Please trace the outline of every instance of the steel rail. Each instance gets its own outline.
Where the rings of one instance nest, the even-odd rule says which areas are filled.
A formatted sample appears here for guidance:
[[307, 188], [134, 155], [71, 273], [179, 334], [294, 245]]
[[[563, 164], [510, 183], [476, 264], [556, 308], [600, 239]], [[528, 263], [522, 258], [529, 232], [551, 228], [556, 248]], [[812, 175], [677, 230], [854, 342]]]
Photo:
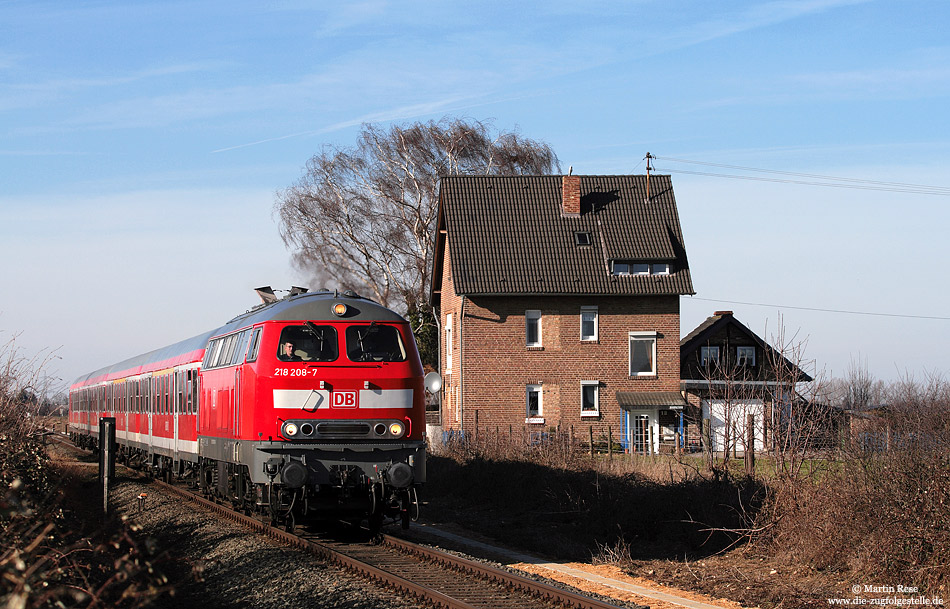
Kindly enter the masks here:
[[[354, 557], [272, 526], [254, 517], [243, 514], [226, 505], [205, 498], [193, 492], [155, 478], [148, 477], [151, 482], [183, 498], [198, 504], [254, 531], [310, 553], [355, 574], [369, 579], [395, 591], [412, 595], [435, 606], [450, 609], [479, 609], [472, 605], [369, 564]], [[383, 543], [400, 552], [442, 565], [454, 570], [464, 573], [514, 589], [545, 601], [576, 609], [618, 609], [617, 605], [604, 602], [445, 552], [413, 543], [390, 535], [382, 535]], [[67, 439], [64, 444], [73, 445]]]
[[[268, 537], [276, 539], [292, 547], [301, 549], [354, 573], [401, 593], [409, 594], [445, 609], [476, 609], [473, 605], [364, 562], [354, 557], [272, 526], [258, 519], [233, 510], [230, 506], [214, 502], [189, 491], [153, 478], [153, 483]], [[617, 609], [617, 605], [607, 603], [451, 554], [423, 546], [389, 535], [383, 535], [383, 543], [401, 552], [517, 590], [548, 602], [575, 609]]]
[[435, 549], [426, 547], [389, 535], [383, 535], [384, 542], [404, 552], [422, 557], [427, 560], [437, 562], [460, 571], [469, 573], [481, 578], [499, 582], [535, 596], [569, 607], [580, 609], [616, 609], [617, 606], [572, 592], [538, 581], [520, 576], [504, 570]]

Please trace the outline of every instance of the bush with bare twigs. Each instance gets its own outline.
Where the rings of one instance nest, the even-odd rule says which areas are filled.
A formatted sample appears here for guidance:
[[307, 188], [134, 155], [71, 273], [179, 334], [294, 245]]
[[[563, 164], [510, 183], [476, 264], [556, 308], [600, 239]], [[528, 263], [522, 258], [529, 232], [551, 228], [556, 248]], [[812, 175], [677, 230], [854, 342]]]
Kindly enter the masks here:
[[950, 584], [950, 384], [936, 377], [921, 383], [906, 379], [889, 387], [883, 402], [852, 411], [850, 433], [837, 457], [818, 477], [780, 478], [770, 483], [770, 494], [759, 516], [760, 531], [754, 542], [763, 547], [820, 568], [846, 570], [869, 577], [869, 581], [889, 581], [936, 591]]
[[23, 357], [14, 340], [0, 348], [0, 541], [0, 606], [15, 609], [46, 607], [143, 607], [168, 590], [167, 581], [155, 568], [155, 548], [136, 539], [134, 528], [115, 521], [85, 536], [80, 529], [87, 523], [70, 509], [64, 500], [63, 485], [66, 480], [51, 464], [44, 445], [44, 432], [38, 414], [39, 402], [31, 397], [45, 359]]

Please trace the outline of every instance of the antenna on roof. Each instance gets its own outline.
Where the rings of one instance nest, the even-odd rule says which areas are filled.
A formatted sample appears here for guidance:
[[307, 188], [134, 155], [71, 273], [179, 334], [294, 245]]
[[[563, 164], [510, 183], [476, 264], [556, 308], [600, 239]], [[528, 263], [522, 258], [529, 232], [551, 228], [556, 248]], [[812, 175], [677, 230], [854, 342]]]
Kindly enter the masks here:
[[650, 202], [650, 172], [652, 168], [650, 162], [654, 157], [651, 153], [647, 152], [645, 158], [647, 162], [646, 167], [646, 195], [645, 202]]

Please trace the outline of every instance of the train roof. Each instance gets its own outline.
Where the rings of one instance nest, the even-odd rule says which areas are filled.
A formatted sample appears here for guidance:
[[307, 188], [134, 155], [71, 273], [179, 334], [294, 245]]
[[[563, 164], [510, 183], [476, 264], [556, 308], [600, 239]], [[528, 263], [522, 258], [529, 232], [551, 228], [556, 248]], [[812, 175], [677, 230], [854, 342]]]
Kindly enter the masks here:
[[[128, 376], [132, 376], [200, 360], [210, 339], [214, 337], [267, 321], [326, 320], [405, 322], [404, 318], [393, 311], [369, 299], [361, 297], [351, 292], [320, 291], [309, 293], [300, 293], [259, 305], [232, 319], [221, 327], [164, 347], [133, 357], [91, 372], [76, 379], [72, 385], [80, 385], [95, 381], [100, 382]], [[334, 315], [332, 308], [337, 303], [347, 304], [347, 312], [341, 316]]]

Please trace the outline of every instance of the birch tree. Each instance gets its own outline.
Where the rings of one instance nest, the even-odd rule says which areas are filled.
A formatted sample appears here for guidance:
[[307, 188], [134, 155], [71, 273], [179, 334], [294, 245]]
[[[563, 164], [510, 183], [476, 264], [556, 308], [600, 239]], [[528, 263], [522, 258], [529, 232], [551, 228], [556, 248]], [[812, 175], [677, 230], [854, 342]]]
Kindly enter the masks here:
[[291, 250], [295, 266], [311, 275], [316, 287], [351, 289], [404, 313], [426, 310], [434, 243], [439, 177], [463, 174], [542, 174], [561, 171], [557, 157], [548, 144], [525, 138], [513, 131], [496, 131], [491, 124], [473, 120], [443, 118], [439, 121], [382, 127], [364, 124], [354, 148], [326, 147], [307, 162], [305, 172], [296, 184], [278, 192], [275, 207], [283, 242]]

